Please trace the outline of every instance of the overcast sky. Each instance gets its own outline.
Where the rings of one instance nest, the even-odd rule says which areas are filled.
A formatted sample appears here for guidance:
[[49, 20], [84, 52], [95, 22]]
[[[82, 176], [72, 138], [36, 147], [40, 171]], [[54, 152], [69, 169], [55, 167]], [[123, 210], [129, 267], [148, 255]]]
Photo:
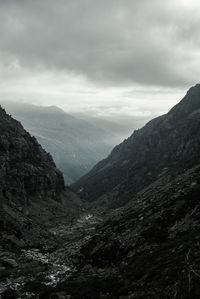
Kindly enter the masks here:
[[191, 86], [199, 82], [200, 74], [200, 1], [196, 0], [64, 0], [0, 0], [0, 100], [11, 99], [30, 102], [43, 105], [57, 105], [69, 111], [89, 111], [94, 114], [110, 115], [119, 114], [128, 114], [137, 117], [147, 116], [151, 117], [165, 112], [182, 98], [187, 89]]

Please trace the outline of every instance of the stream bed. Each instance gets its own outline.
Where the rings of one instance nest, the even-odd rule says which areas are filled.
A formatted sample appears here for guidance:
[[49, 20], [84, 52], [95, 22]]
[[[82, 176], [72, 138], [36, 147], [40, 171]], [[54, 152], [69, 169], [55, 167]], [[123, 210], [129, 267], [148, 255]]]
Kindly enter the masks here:
[[[53, 228], [49, 231], [57, 238], [60, 238], [62, 241], [58, 248], [54, 251], [50, 252], [36, 248], [24, 249], [21, 250], [21, 254], [16, 258], [18, 266], [11, 272], [9, 276], [4, 279], [0, 279], [0, 298], [6, 298], [4, 294], [9, 291], [20, 295], [14, 298], [37, 298], [37, 293], [39, 289], [42, 289], [42, 286], [50, 286], [54, 287], [72, 274], [76, 269], [73, 264], [73, 259], [80, 250], [80, 249], [91, 237], [96, 226], [102, 219], [91, 214], [84, 214], [72, 225], [61, 225]], [[31, 292], [35, 283], [35, 293]]]

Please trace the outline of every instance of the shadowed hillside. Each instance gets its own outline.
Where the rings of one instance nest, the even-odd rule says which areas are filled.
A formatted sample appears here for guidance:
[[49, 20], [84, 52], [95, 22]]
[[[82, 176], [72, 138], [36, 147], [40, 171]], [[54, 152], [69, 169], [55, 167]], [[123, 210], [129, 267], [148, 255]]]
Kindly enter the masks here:
[[80, 204], [78, 198], [69, 190], [65, 188], [62, 174], [56, 167], [50, 154], [46, 153], [38, 143], [35, 138], [30, 136], [23, 128], [21, 124], [12, 118], [0, 107], [0, 166], [1, 164], [0, 175], [1, 179], [0, 186], [0, 226], [1, 246], [13, 248], [28, 246], [39, 243], [43, 244], [48, 236], [47, 227], [57, 225], [55, 223], [70, 222], [74, 214], [78, 213]]
[[114, 149], [108, 157], [100, 162], [85, 176], [73, 185], [73, 189], [79, 192], [82, 197], [90, 201], [94, 201], [100, 199], [112, 207], [117, 207], [122, 205], [129, 201], [136, 193], [161, 177], [167, 183], [179, 174], [196, 165], [200, 160], [199, 152], [200, 150], [200, 139], [199, 135], [200, 127], [200, 85], [196, 85], [195, 87], [191, 88], [181, 102], [171, 109], [167, 114], [154, 119], [148, 123], [141, 129], [137, 130], [127, 139], [122, 143], [114, 148]]

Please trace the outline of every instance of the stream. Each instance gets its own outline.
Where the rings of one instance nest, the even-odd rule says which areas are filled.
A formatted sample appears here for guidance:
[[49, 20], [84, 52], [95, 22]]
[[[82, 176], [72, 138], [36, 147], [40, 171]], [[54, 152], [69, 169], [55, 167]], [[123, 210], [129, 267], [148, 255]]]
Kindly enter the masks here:
[[97, 217], [92, 214], [84, 214], [72, 225], [62, 225], [52, 228], [50, 231], [53, 235], [63, 240], [61, 245], [54, 251], [50, 253], [48, 252], [43, 252], [37, 248], [26, 249], [22, 249], [20, 257], [18, 258], [20, 270], [16, 269], [10, 277], [4, 280], [0, 281], [0, 297], [1, 299], [1, 294], [7, 290], [17, 291], [20, 295], [19, 299], [28, 298], [37, 298], [37, 293], [27, 292], [23, 291], [25, 284], [27, 289], [35, 283], [44, 286], [55, 286], [71, 275], [76, 269], [73, 264], [73, 259], [79, 251], [82, 246], [91, 238], [97, 224], [101, 222], [101, 218]]

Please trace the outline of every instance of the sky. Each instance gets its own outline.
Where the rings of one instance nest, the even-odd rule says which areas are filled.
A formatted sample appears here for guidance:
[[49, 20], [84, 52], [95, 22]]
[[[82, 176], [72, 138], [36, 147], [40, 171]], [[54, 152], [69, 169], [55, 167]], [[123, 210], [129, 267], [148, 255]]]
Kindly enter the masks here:
[[166, 112], [183, 97], [188, 88], [200, 81], [200, 1], [194, 0], [73, 0], [0, 0], [0, 100], [13, 100], [41, 105], [56, 105], [70, 112], [86, 112], [96, 116], [113, 116], [120, 115], [151, 118]]

